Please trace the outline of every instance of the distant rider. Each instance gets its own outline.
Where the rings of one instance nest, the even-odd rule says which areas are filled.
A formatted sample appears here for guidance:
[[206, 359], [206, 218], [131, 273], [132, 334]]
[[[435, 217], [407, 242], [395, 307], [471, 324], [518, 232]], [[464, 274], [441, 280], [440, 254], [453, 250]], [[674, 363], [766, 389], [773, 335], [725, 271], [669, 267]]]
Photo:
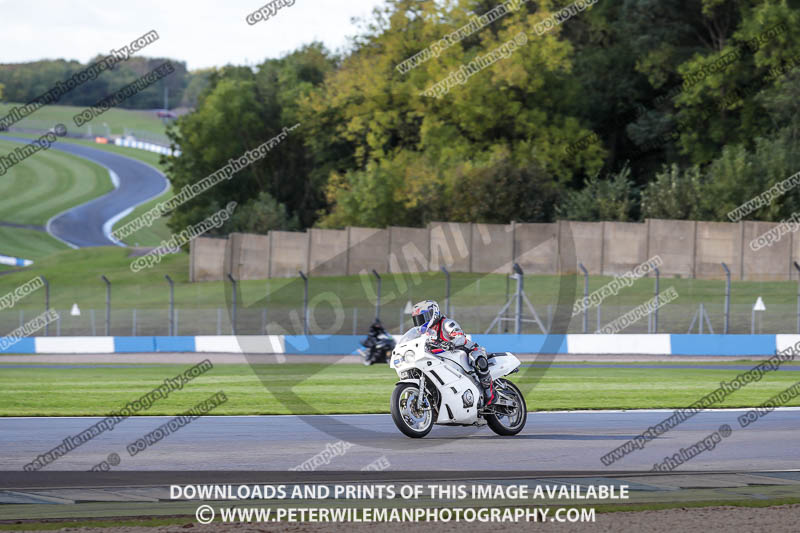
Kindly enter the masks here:
[[416, 304], [412, 311], [412, 321], [415, 326], [419, 327], [421, 332], [427, 335], [426, 348], [431, 349], [460, 349], [467, 354], [477, 374], [484, 392], [485, 406], [493, 403], [495, 399], [486, 350], [474, 342], [467, 339], [459, 324], [453, 320], [443, 316], [436, 301], [426, 300]]
[[379, 343], [379, 335], [387, 333], [381, 322], [377, 317], [374, 321], [371, 325], [368, 336], [362, 343], [364, 347], [369, 349], [368, 355], [365, 361], [365, 364], [370, 365], [376, 362], [385, 362], [385, 357], [378, 353], [377, 346]]

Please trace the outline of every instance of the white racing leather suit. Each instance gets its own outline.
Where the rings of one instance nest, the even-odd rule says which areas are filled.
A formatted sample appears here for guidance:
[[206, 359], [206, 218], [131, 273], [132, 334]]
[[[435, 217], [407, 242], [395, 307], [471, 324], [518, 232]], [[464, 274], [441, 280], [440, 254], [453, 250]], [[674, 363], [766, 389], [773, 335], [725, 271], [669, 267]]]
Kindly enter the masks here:
[[427, 340], [426, 347], [460, 349], [468, 355], [475, 369], [484, 392], [484, 405], [490, 405], [495, 399], [492, 380], [489, 370], [487, 353], [485, 349], [467, 338], [461, 327], [455, 320], [442, 316], [439, 320], [426, 328]]

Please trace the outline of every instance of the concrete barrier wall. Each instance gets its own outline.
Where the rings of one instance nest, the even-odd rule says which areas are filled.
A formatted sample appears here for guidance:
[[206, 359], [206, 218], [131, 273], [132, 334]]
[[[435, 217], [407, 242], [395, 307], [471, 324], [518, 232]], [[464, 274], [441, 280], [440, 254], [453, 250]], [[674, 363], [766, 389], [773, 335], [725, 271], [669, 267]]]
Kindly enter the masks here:
[[778, 224], [762, 222], [723, 223], [651, 219], [641, 223], [560, 221], [556, 223], [523, 223], [506, 225], [435, 222], [424, 228], [391, 227], [386, 229], [350, 228], [343, 230], [313, 229], [308, 232], [272, 231], [269, 235], [231, 234], [227, 240], [200, 237], [191, 243], [190, 279], [194, 281], [221, 280], [229, 271], [236, 279], [260, 279], [270, 277], [294, 277], [301, 270], [317, 275], [353, 275], [363, 271], [398, 273], [437, 271], [443, 266], [452, 272], [495, 273], [510, 272], [513, 262], [518, 262], [526, 274], [576, 273], [581, 262], [592, 275], [621, 275], [654, 256], [662, 258], [661, 275], [718, 279], [724, 278], [723, 261], [731, 270], [733, 279], [768, 280], [798, 279], [792, 261], [800, 261], [800, 233], [785, 234], [779, 239], [771, 237], [771, 245], [752, 250], [750, 243]]
[[309, 234], [308, 250], [310, 255], [308, 271], [315, 276], [341, 276], [346, 275], [347, 265], [347, 255], [348, 235], [346, 230], [310, 229]]
[[612, 276], [624, 274], [647, 260], [647, 224], [611, 222], [605, 222], [601, 224], [603, 231], [603, 249], [601, 255], [603, 259], [603, 274]]
[[388, 231], [389, 235], [389, 273], [411, 273], [428, 271], [430, 263], [430, 234], [427, 228], [390, 227]]
[[521, 223], [514, 225], [514, 259], [526, 273], [537, 274], [555, 274], [558, 270], [558, 254], [559, 246], [558, 239], [559, 223]]
[[[793, 266], [793, 262], [800, 264], [800, 231], [792, 233], [791, 237], [792, 241], [791, 248], [792, 251], [790, 259], [790, 279], [794, 280], [798, 280], [800, 276], [797, 269]], [[789, 238], [788, 236], [784, 238]]]
[[646, 254], [647, 258], [658, 256], [663, 261], [659, 272], [664, 276], [680, 276], [685, 278], [692, 277], [694, 270], [694, 249], [696, 225], [696, 221], [683, 221], [650, 219], [646, 221], [649, 246]]
[[441, 267], [445, 267], [452, 272], [470, 272], [471, 223], [442, 223], [436, 222], [429, 225], [430, 238], [430, 259], [429, 270], [434, 271], [440, 270]]
[[693, 277], [708, 279], [720, 279], [726, 276], [720, 262], [724, 262], [731, 270], [732, 279], [741, 279], [742, 252], [741, 237], [741, 223], [703, 222], [696, 222], [695, 251], [695, 271]]
[[[578, 272], [578, 263], [582, 263], [591, 274], [600, 274], [603, 270], [603, 248], [604, 244], [603, 231], [603, 223], [596, 223], [561, 221], [559, 232], [559, 248], [566, 251], [570, 246], [570, 237], [574, 248], [575, 265], [566, 264], [560, 265], [560, 271], [566, 273]], [[568, 258], [573, 254], [567, 253]]]
[[230, 263], [229, 271], [236, 280], [252, 280], [265, 279], [269, 277], [269, 254], [270, 250], [269, 241], [269, 236], [252, 234], [233, 233], [228, 237], [229, 246], [228, 255]]
[[758, 237], [774, 228], [779, 227], [779, 223], [749, 221], [745, 221], [743, 229], [742, 256], [743, 270], [748, 279], [755, 280], [775, 280], [790, 279], [790, 273], [792, 249], [792, 239], [790, 235], [785, 235], [770, 245], [752, 250], [751, 243], [757, 246], [756, 242]]
[[389, 257], [390, 249], [389, 230], [382, 229], [347, 227], [349, 233], [347, 255], [347, 275], [357, 274], [363, 271], [370, 272], [374, 270], [380, 273], [388, 272], [389, 266]]
[[308, 249], [309, 245], [307, 233], [275, 231], [269, 233], [271, 241], [270, 266], [269, 273], [271, 277], [294, 277], [298, 275], [298, 271], [304, 271], [308, 270]]
[[470, 272], [489, 273], [509, 273], [513, 265], [514, 243], [513, 232], [515, 228], [510, 225], [488, 224], [472, 224], [471, 235]]
[[220, 280], [224, 278], [225, 270], [227, 241], [223, 239], [219, 239], [206, 237], [199, 237], [191, 241], [190, 246], [190, 270], [189, 277], [191, 282], [209, 281]]

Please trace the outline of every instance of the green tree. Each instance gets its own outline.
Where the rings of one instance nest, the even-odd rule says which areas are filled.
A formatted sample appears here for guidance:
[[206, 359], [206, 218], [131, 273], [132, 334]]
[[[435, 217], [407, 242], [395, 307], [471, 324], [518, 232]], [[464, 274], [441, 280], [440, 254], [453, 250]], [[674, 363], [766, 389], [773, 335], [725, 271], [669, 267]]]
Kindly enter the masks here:
[[244, 206], [264, 192], [286, 209], [287, 220], [297, 220], [301, 227], [307, 227], [314, 223], [317, 212], [325, 201], [321, 185], [313, 183], [314, 161], [305, 143], [307, 138], [298, 103], [314, 86], [324, 80], [325, 72], [333, 68], [334, 62], [320, 44], [305, 47], [281, 59], [267, 60], [257, 68], [227, 66], [209, 73], [207, 89], [199, 94], [195, 111], [178, 119], [167, 132], [173, 142], [181, 147], [182, 157], [166, 159], [168, 174], [176, 188], [196, 182], [226, 165], [230, 159], [238, 157], [281, 133], [282, 129], [301, 124], [262, 160], [237, 173], [235, 177], [177, 208], [171, 217], [170, 228], [177, 229], [198, 222], [213, 212], [213, 206], [223, 205], [232, 200]]
[[[492, 7], [486, 2], [419, 3], [408, 0], [390, 0], [384, 9], [378, 10], [365, 35], [360, 36], [360, 45], [303, 105], [307, 114], [322, 117], [314, 128], [315, 143], [322, 151], [336, 155], [327, 189], [330, 206], [322, 224], [335, 227], [347, 221], [375, 219], [365, 213], [352, 213], [353, 206], [381, 205], [390, 197], [396, 220], [409, 220], [419, 226], [430, 216], [441, 218], [447, 215], [449, 201], [469, 194], [463, 177], [481, 183], [480, 173], [497, 164], [494, 153], [507, 153], [503, 167], [509, 196], [530, 195], [532, 175], [535, 189], [543, 199], [572, 180], [576, 173], [595, 172], [602, 166], [603, 148], [596, 146], [577, 155], [567, 153], [573, 139], [590, 132], [565, 110], [563, 101], [551, 97], [571, 68], [572, 45], [558, 37], [560, 28], [518, 47], [514, 52], [438, 98], [425, 92], [474, 59], [500, 47], [521, 34], [533, 35], [531, 29], [550, 12], [535, 11], [527, 5], [517, 13], [509, 14], [478, 33], [449, 47], [446, 52], [403, 74], [394, 67]], [[547, 211], [525, 205], [526, 219], [547, 216]], [[460, 211], [452, 216], [471, 218], [485, 216], [476, 210], [472, 215]], [[520, 211], [511, 209], [504, 211], [502, 219]]]
[[641, 202], [642, 218], [683, 219], [701, 219], [705, 214], [703, 210], [703, 204], [705, 197], [701, 170], [696, 166], [682, 172], [678, 164], [673, 164], [668, 167], [664, 167], [641, 191]]
[[290, 218], [284, 205], [279, 203], [266, 191], [262, 191], [257, 198], [247, 201], [243, 206], [238, 206], [226, 228], [229, 231], [252, 233], [266, 233], [272, 230], [278, 230], [291, 231], [299, 229], [299, 223], [296, 216]]
[[583, 189], [566, 193], [563, 200], [557, 208], [557, 212], [560, 217], [569, 220], [592, 221], [618, 221], [623, 222], [635, 220], [635, 212], [637, 205], [637, 195], [631, 176], [631, 167], [625, 166], [618, 172], [601, 180], [598, 173], [586, 179]]
[[209, 68], [207, 69], [200, 69], [189, 73], [189, 79], [180, 104], [183, 107], [193, 108], [197, 106], [201, 95], [206, 91], [210, 83], [210, 78], [215, 69]]
[[[685, 125], [681, 132], [680, 147], [695, 163], [707, 163], [716, 157], [724, 145], [744, 143], [750, 149], [756, 139], [770, 134], [770, 125], [764, 108], [758, 95], [774, 86], [780, 80], [770, 74], [771, 69], [780, 69], [795, 63], [800, 56], [800, 12], [785, 1], [752, 0], [745, 2], [704, 0], [704, 13], [724, 11], [727, 15], [727, 22], [718, 26], [709, 23], [709, 32], [714, 38], [705, 54], [698, 53], [678, 67], [678, 71], [684, 79], [691, 82], [675, 99], [677, 109], [675, 121]], [[720, 65], [735, 57], [734, 61], [724, 68], [715, 68], [714, 64]], [[785, 31], [776, 31], [769, 37], [769, 32], [782, 24]]]
[[[724, 147], [720, 156], [711, 163], [708, 168], [707, 188], [704, 197], [709, 206], [709, 211], [713, 219], [728, 221], [727, 214], [740, 205], [768, 190], [772, 186], [796, 173], [800, 167], [800, 155], [796, 141], [791, 138], [787, 130], [779, 135], [769, 138], [756, 139], [754, 148], [750, 150], [743, 144]], [[789, 216], [800, 206], [800, 196], [796, 188], [772, 200], [769, 204], [746, 216], [748, 219], [777, 221]]]

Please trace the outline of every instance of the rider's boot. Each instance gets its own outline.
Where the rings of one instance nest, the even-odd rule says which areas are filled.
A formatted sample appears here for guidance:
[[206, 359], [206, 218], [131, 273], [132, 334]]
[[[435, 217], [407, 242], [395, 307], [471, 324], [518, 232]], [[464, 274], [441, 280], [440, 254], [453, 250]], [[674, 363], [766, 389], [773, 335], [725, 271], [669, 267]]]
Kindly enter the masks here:
[[493, 387], [493, 382], [486, 357], [482, 356], [477, 358], [476, 363], [476, 371], [483, 390], [484, 398], [484, 406], [489, 406], [495, 401], [496, 397]]
[[483, 389], [484, 399], [484, 406], [488, 406], [493, 404], [496, 398], [493, 387], [493, 382], [490, 376], [487, 376], [485, 379], [481, 376], [481, 384]]

